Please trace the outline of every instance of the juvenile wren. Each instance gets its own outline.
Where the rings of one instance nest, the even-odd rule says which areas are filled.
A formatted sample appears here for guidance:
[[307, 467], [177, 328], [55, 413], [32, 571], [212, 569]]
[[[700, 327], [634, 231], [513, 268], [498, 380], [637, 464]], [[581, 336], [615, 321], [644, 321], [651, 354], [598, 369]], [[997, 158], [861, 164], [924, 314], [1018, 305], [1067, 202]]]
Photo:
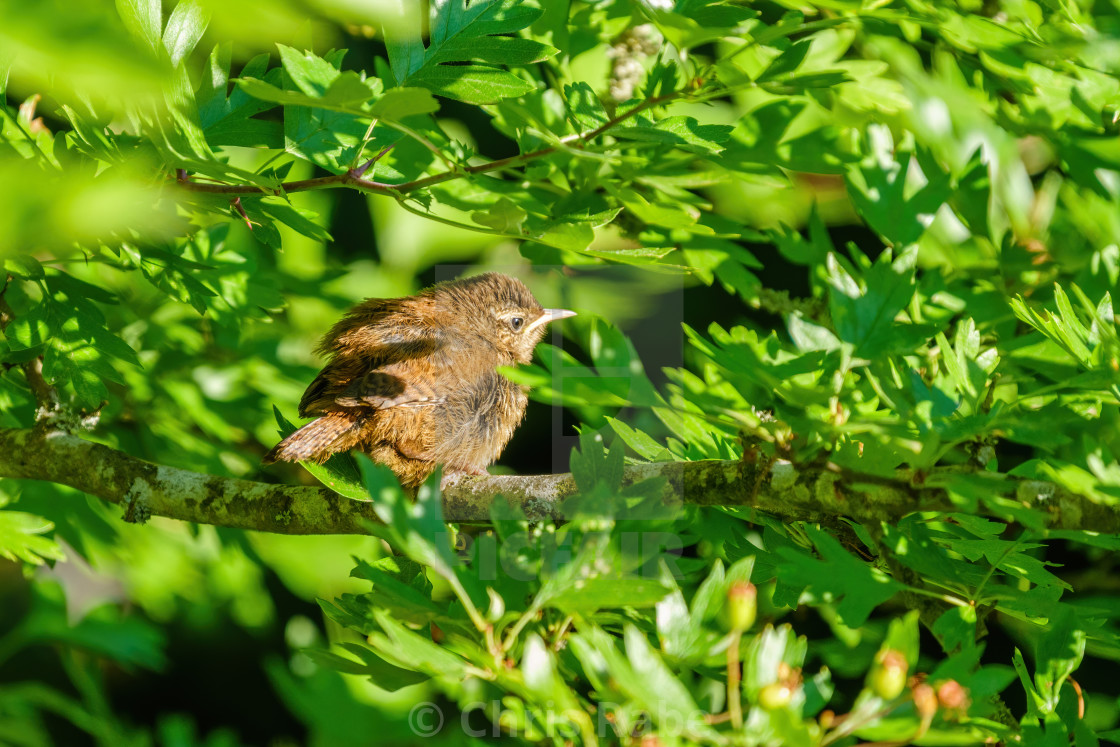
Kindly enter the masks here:
[[495, 368], [529, 361], [549, 322], [575, 315], [573, 311], [542, 308], [522, 281], [502, 274], [490, 273], [435, 285], [414, 296], [388, 299], [369, 299], [351, 308], [320, 342], [317, 350], [330, 360], [306, 390], [299, 405], [299, 416], [317, 418], [280, 441], [263, 459], [267, 463], [280, 460], [324, 462], [335, 453], [356, 449], [391, 468], [405, 489], [415, 489], [441, 464], [444, 469], [444, 483], [466, 474], [486, 474], [485, 468], [498, 458], [525, 414], [527, 399], [524, 389], [501, 375]]

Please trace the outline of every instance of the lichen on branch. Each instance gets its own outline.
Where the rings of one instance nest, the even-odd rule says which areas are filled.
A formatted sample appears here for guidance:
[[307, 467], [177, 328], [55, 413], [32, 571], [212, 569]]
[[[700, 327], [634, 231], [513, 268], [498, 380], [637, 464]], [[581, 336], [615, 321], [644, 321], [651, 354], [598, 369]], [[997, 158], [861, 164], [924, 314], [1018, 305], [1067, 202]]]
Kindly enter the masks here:
[[[41, 427], [34, 429], [0, 429], [0, 478], [41, 480], [69, 486], [106, 501], [122, 505], [125, 520], [142, 521], [153, 516], [226, 527], [287, 534], [366, 534], [366, 523], [378, 521], [371, 502], [348, 499], [324, 487], [288, 486], [215, 476], [147, 462], [123, 452], [67, 433]], [[822, 521], [844, 516], [863, 522], [894, 521], [917, 510], [951, 511], [954, 507], [944, 489], [912, 486], [903, 479], [868, 481], [825, 468], [800, 468], [785, 461], [744, 460], [647, 463], [627, 466], [623, 479], [624, 486], [660, 476], [660, 503], [672, 510], [690, 505], [750, 508], [788, 520]], [[487, 523], [493, 501], [500, 496], [534, 521], [565, 518], [562, 502], [577, 491], [571, 474], [550, 475], [469, 477], [454, 484], [442, 494], [444, 519], [451, 522]], [[1025, 505], [1045, 494], [1045, 516], [1050, 526], [1106, 532], [1120, 532], [1120, 511], [1047, 484], [1044, 492], [1037, 482], [992, 477], [992, 490]]]

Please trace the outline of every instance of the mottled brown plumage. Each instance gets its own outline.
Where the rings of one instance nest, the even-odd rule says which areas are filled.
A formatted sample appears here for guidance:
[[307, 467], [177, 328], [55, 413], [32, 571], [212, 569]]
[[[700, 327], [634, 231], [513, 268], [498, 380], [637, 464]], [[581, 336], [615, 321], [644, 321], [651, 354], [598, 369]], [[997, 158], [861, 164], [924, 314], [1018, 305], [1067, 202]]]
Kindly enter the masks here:
[[497, 459], [525, 414], [526, 393], [496, 371], [497, 366], [528, 363], [549, 321], [573, 315], [571, 311], [543, 309], [521, 281], [498, 273], [487, 274], [439, 284], [408, 298], [370, 299], [352, 308], [325, 336], [317, 349], [330, 360], [306, 391], [298, 407], [301, 417], [319, 417], [288, 436], [265, 456], [264, 461], [326, 461], [332, 454], [357, 449], [391, 468], [406, 489], [417, 487], [441, 464], [446, 480], [462, 474], [485, 474], [485, 468]]

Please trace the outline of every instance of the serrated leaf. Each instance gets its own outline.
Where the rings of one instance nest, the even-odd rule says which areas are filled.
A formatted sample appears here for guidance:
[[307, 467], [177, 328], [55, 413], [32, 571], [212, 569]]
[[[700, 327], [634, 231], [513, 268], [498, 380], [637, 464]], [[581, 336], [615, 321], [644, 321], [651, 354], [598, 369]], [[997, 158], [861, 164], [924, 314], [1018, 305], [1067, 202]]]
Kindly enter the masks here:
[[583, 493], [591, 493], [599, 483], [613, 491], [617, 489], [621, 482], [624, 464], [624, 453], [619, 444], [613, 445], [609, 452], [604, 448], [602, 435], [586, 429], [580, 436], [580, 450], [573, 449], [570, 464], [573, 477], [579, 490]]
[[476, 105], [496, 104], [505, 99], [525, 95], [536, 88], [535, 84], [529, 82], [508, 71], [476, 65], [455, 66], [439, 65], [424, 68], [408, 78], [409, 85], [423, 87], [438, 95]]
[[855, 628], [863, 625], [874, 609], [894, 596], [902, 587], [884, 572], [855, 558], [832, 536], [812, 527], [806, 527], [806, 531], [820, 555], [819, 560], [802, 550], [789, 547], [779, 547], [776, 552], [783, 560], [777, 568], [779, 582], [800, 590], [812, 590], [818, 599], [831, 601], [837, 604], [837, 614], [846, 626]]
[[633, 450], [648, 461], [672, 461], [672, 455], [664, 446], [647, 434], [613, 418], [607, 417], [607, 421], [618, 436]]
[[547, 44], [528, 39], [508, 36], [491, 36], [485, 39], [457, 37], [446, 42], [427, 58], [426, 64], [433, 64], [443, 62], [475, 61], [505, 65], [526, 65], [542, 61], [556, 54], [559, 50]]
[[[871, 125], [869, 132], [871, 154], [857, 165], [850, 167], [847, 175], [848, 191], [854, 206], [871, 227], [895, 246], [905, 246], [917, 241], [932, 221], [937, 211], [952, 194], [949, 173], [941, 171], [925, 173], [925, 185], [915, 188], [908, 188], [907, 178], [912, 169], [911, 152], [896, 152], [889, 132], [885, 126]], [[923, 165], [929, 168], [937, 165], [930, 159]]]
[[647, 123], [640, 126], [629, 126], [615, 127], [609, 130], [610, 135], [624, 139], [679, 145], [697, 146], [706, 151], [717, 153], [722, 150], [721, 145], [729, 139], [734, 128], [726, 125], [702, 124], [693, 117], [683, 116], [674, 116], [663, 119], [651, 124]]
[[474, 104], [495, 104], [504, 99], [520, 96], [532, 90], [535, 86], [504, 70], [476, 65], [449, 65], [440, 63], [480, 61], [508, 64], [528, 64], [551, 56], [557, 51], [548, 45], [526, 39], [493, 35], [510, 33], [526, 27], [542, 14], [539, 8], [522, 8], [516, 0], [443, 0], [432, 5], [427, 50], [421, 39], [421, 6], [404, 7], [396, 17], [387, 21], [384, 27], [391, 66], [399, 84], [424, 87], [438, 95]]
[[6, 510], [0, 510], [0, 556], [15, 561], [21, 561], [33, 565], [40, 565], [49, 560], [63, 560], [66, 554], [54, 539], [42, 536], [55, 528], [52, 522], [30, 513]]
[[866, 273], [865, 287], [861, 287], [832, 253], [828, 258], [829, 303], [835, 327], [840, 339], [853, 344], [858, 355], [872, 358], [897, 348], [910, 350], [915, 339], [925, 339], [935, 331], [924, 325], [905, 325], [895, 320], [896, 316], [906, 308], [916, 291], [913, 262], [917, 252], [912, 248], [894, 260], [885, 252]]
[[571, 116], [580, 127], [590, 131], [605, 124], [609, 118], [605, 109], [598, 96], [587, 82], [577, 82], [579, 83], [564, 86], [564, 95]]

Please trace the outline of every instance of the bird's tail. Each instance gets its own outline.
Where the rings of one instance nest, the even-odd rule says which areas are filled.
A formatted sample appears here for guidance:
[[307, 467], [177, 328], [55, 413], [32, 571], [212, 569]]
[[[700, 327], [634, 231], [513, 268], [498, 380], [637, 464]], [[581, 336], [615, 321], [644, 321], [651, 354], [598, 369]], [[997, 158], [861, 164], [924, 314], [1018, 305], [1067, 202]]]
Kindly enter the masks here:
[[262, 461], [267, 464], [278, 461], [308, 461], [322, 463], [338, 452], [349, 450], [355, 446], [360, 432], [360, 420], [349, 413], [339, 412], [330, 412], [305, 425], [285, 438], [263, 457]]

